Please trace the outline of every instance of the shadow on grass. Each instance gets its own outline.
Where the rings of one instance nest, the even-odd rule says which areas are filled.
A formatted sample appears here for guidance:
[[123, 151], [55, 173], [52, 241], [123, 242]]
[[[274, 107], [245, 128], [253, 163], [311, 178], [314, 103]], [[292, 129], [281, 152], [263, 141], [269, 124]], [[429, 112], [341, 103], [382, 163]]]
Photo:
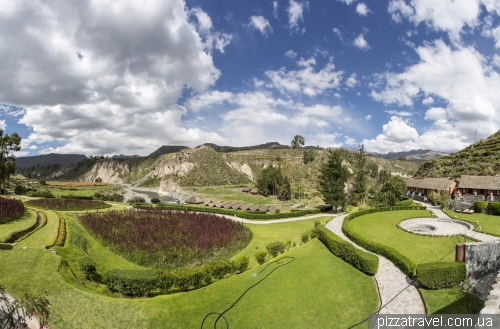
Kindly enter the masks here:
[[432, 314], [479, 314], [480, 310], [484, 307], [484, 301], [473, 295], [468, 294], [450, 304], [440, 309]]

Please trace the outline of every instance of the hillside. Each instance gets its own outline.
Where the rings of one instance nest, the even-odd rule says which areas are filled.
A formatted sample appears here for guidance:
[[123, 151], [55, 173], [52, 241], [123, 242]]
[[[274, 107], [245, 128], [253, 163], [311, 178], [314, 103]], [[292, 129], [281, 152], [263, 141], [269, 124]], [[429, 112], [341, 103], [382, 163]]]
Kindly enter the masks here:
[[386, 154], [382, 154], [374, 153], [370, 155], [374, 156], [379, 157], [387, 159], [391, 159], [396, 160], [403, 156], [408, 161], [422, 162], [425, 161], [431, 161], [442, 157], [448, 155], [447, 153], [429, 150], [423, 150], [414, 150], [402, 152], [391, 152]]
[[461, 175], [500, 175], [500, 130], [486, 139], [478, 141], [462, 150], [436, 160], [426, 162], [421, 165], [416, 174], [416, 177], [457, 177]]
[[46, 155], [19, 157], [16, 158], [16, 168], [38, 167], [42, 167], [54, 165], [59, 165], [64, 167], [72, 165], [77, 163], [87, 158], [85, 155], [75, 154], [46, 154]]

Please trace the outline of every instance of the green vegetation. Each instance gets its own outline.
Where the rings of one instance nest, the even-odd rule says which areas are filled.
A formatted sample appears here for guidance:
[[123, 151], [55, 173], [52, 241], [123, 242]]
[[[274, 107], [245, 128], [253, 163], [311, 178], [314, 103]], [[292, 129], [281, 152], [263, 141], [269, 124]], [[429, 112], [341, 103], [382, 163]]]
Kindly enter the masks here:
[[5, 224], [0, 224], [0, 242], [7, 241], [14, 233], [23, 231], [35, 225], [37, 219], [35, 211], [31, 210], [32, 209], [27, 209], [24, 213], [22, 217], [18, 219]]
[[345, 156], [345, 151], [338, 149], [336, 150], [328, 150], [328, 158], [326, 163], [322, 164], [318, 178], [318, 189], [322, 196], [325, 203], [330, 204], [337, 210], [339, 208], [344, 209], [347, 201], [346, 200], [347, 195], [344, 191], [344, 186], [350, 175], [348, 169], [344, 166], [342, 166], [342, 162]]
[[291, 145], [293, 149], [297, 149], [303, 147], [305, 143], [303, 136], [299, 135], [295, 135], [292, 141], [291, 140]]
[[358, 206], [363, 203], [366, 197], [368, 178], [366, 172], [366, 162], [367, 158], [364, 150], [364, 146], [362, 145], [358, 152], [354, 154], [354, 166], [356, 169], [353, 179], [352, 185], [353, 185], [351, 196], [351, 201], [350, 203], [354, 206]]
[[466, 279], [466, 266], [464, 262], [435, 262], [431, 263], [426, 263], [417, 265], [416, 272], [416, 278], [423, 288], [428, 289], [439, 289], [455, 287]]
[[305, 149], [303, 153], [303, 163], [306, 164], [307, 164], [314, 161], [316, 157], [316, 151], [312, 149]]
[[30, 200], [26, 202], [27, 207], [28, 206], [44, 209], [51, 209], [61, 211], [75, 211], [108, 208], [112, 206], [108, 204], [101, 201], [97, 201], [80, 199], [57, 199], [54, 198], [50, 199], [42, 199]]
[[461, 175], [494, 175], [500, 171], [500, 130], [494, 134], [469, 146], [462, 150], [457, 152], [433, 161], [428, 161], [423, 163], [418, 170], [415, 176], [418, 177], [458, 177]]
[[483, 213], [487, 206], [488, 206], [488, 202], [486, 201], [478, 201], [474, 202], [474, 213]]
[[500, 216], [500, 202], [493, 202], [491, 206], [491, 211], [493, 215]]
[[482, 213], [466, 214], [458, 212], [451, 210], [444, 210], [444, 212], [452, 218], [455, 218], [469, 222], [477, 226], [481, 226], [481, 232], [497, 236], [500, 236], [500, 217], [495, 216]]
[[15, 161], [16, 159], [14, 153], [21, 150], [21, 137], [15, 132], [10, 135], [4, 133], [3, 129], [0, 129], [0, 176], [3, 182], [2, 194], [6, 195], [6, 184], [11, 175], [15, 173]]
[[383, 185], [380, 192], [376, 195], [377, 206], [395, 206], [397, 202], [401, 200], [403, 195], [407, 188], [406, 181], [400, 176], [391, 176]]
[[289, 181], [287, 177], [282, 175], [280, 164], [276, 167], [272, 166], [268, 166], [267, 168], [263, 169], [256, 182], [257, 189], [261, 195], [266, 196], [272, 195], [277, 196], [279, 200], [284, 201], [291, 199], [291, 190]]
[[454, 287], [454, 288], [438, 290], [433, 290], [419, 289], [420, 292], [424, 300], [428, 314], [477, 314], [482, 307], [484, 302], [477, 297], [474, 296], [465, 292], [458, 287]]

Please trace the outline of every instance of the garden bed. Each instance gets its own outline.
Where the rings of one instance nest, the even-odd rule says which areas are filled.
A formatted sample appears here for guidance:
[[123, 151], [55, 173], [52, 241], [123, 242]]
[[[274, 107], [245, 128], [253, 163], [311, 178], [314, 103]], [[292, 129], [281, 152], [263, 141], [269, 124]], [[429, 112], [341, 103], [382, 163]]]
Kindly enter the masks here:
[[111, 207], [112, 206], [102, 201], [98, 201], [79, 199], [63, 199], [55, 198], [53, 199], [42, 199], [30, 200], [26, 202], [26, 205], [43, 209], [55, 210], [60, 211], [76, 211], [98, 209], [102, 209]]

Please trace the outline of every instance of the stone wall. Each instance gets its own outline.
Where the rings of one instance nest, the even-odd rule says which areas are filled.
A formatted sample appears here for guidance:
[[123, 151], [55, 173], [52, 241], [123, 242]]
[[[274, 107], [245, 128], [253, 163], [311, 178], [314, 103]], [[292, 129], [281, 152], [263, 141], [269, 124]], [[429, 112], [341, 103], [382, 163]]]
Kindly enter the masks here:
[[465, 261], [467, 268], [467, 279], [475, 278], [475, 279], [490, 273], [498, 272], [500, 268], [500, 241], [494, 241], [488, 242], [465, 243]]

